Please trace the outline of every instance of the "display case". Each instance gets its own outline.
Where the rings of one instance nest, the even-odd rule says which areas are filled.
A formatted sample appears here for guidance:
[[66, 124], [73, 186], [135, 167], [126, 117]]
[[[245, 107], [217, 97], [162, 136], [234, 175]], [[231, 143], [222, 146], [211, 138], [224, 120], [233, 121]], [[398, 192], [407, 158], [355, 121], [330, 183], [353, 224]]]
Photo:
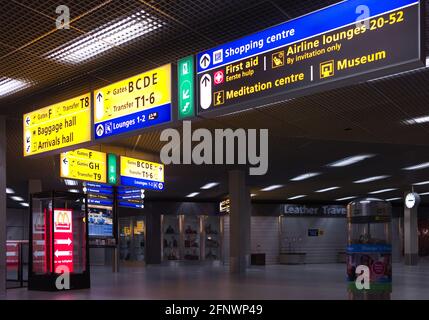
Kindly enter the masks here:
[[119, 218], [119, 234], [120, 238], [119, 245], [119, 257], [121, 261], [126, 262], [144, 262], [146, 255], [146, 224], [144, 216], [134, 216], [136, 217]]
[[221, 221], [221, 217], [215, 216], [203, 216], [204, 234], [204, 244], [203, 248], [204, 250], [203, 255], [205, 260], [221, 260], [222, 254], [222, 236]]
[[183, 233], [183, 256], [184, 260], [191, 260], [193, 261], [202, 259], [201, 258], [201, 216], [183, 215], [183, 224], [184, 228]]
[[162, 257], [164, 261], [173, 261], [181, 259], [180, 241], [181, 237], [180, 228], [180, 217], [176, 215], [162, 215]]
[[[88, 235], [88, 211], [86, 195], [78, 193], [60, 192], [44, 192], [31, 195], [30, 208], [29, 268], [28, 286], [30, 290], [41, 290], [54, 291], [68, 289], [81, 289], [90, 287], [90, 277]], [[65, 278], [70, 275], [69, 287], [64, 280], [64, 285], [59, 285], [57, 280], [61, 277]]]

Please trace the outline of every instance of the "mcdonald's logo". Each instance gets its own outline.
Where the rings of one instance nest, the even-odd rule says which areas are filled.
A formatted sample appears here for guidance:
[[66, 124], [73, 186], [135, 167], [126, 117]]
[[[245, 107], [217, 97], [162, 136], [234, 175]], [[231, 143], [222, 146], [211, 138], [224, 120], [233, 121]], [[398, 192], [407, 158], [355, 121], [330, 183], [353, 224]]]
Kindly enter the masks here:
[[72, 211], [70, 210], [54, 210], [54, 220], [55, 232], [71, 232], [72, 228], [72, 220], [71, 222]]

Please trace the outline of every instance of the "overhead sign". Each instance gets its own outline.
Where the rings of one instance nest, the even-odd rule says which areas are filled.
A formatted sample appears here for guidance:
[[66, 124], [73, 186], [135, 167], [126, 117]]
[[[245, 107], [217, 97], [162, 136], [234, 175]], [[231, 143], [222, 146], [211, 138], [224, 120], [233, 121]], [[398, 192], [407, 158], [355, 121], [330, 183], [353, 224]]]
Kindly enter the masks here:
[[120, 173], [121, 185], [126, 186], [138, 187], [139, 188], [157, 190], [164, 190], [164, 165], [162, 164], [121, 156], [120, 163]]
[[171, 121], [171, 65], [169, 64], [124, 80], [120, 81], [97, 90], [94, 93], [95, 104], [94, 113], [94, 125], [95, 139], [99, 139], [149, 127]]
[[66, 178], [104, 183], [106, 183], [106, 154], [104, 153], [86, 149], [78, 149], [73, 151], [62, 153], [60, 157], [61, 177]]
[[24, 156], [29, 156], [63, 148], [91, 141], [91, 96], [90, 93], [65, 101], [28, 113], [23, 116], [23, 140]]
[[322, 84], [326, 88], [353, 83], [358, 75], [360, 81], [418, 67], [424, 66], [421, 50], [422, 43], [421, 26], [421, 10], [419, 1], [413, 0], [348, 0], [276, 26], [241, 39], [198, 54], [197, 59], [198, 110], [201, 114], [216, 111], [220, 113], [233, 106], [238, 110], [259, 106], [265, 103], [278, 102], [304, 94], [303, 89], [312, 89], [304, 92], [320, 91]]
[[289, 204], [285, 204], [284, 207], [284, 215], [289, 216], [325, 216], [334, 217], [336, 216], [345, 217], [347, 213], [347, 210], [345, 206], [337, 205], [325, 205], [321, 206], [313, 205], [305, 205]]
[[195, 108], [194, 85], [194, 56], [189, 56], [178, 61], [178, 116], [179, 120], [195, 116]]
[[108, 183], [114, 185], [118, 184], [117, 183], [117, 156], [114, 154], [108, 154]]

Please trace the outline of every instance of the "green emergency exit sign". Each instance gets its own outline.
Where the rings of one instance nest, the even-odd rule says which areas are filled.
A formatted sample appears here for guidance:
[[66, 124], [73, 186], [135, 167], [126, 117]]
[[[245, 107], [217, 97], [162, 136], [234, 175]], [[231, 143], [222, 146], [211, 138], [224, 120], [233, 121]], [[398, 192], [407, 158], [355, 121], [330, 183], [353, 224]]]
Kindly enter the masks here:
[[118, 184], [117, 183], [117, 156], [114, 154], [108, 154], [108, 183], [114, 185]]
[[178, 61], [178, 96], [178, 116], [179, 120], [195, 116], [194, 88], [194, 56], [189, 56]]

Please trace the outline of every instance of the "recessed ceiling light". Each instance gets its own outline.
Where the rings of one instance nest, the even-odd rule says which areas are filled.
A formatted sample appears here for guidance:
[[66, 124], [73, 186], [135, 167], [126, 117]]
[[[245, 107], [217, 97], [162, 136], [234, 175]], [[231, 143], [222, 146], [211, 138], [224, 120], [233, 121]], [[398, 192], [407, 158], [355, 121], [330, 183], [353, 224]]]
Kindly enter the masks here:
[[322, 173], [316, 172], [309, 172], [311, 173], [307, 173], [303, 174], [291, 179], [291, 181], [300, 181], [305, 180], [319, 175]]
[[72, 193], [78, 193], [81, 192], [77, 189], [69, 189], [68, 191]]
[[66, 179], [64, 181], [65, 185], [70, 186], [76, 186], [78, 185], [78, 181], [74, 180]]
[[342, 201], [349, 200], [357, 198], [357, 196], [351, 196], [347, 197], [336, 199], [336, 201]]
[[30, 83], [21, 80], [13, 79], [5, 77], [0, 77], [0, 97], [6, 96], [12, 94], [16, 92], [24, 89], [30, 86]]
[[24, 207], [29, 207], [29, 204], [24, 202], [21, 202], [20, 205]]
[[294, 200], [306, 197], [306, 195], [299, 195], [292, 197], [288, 198], [288, 200]]
[[253, 197], [257, 196], [257, 194], [253, 194], [253, 193], [249, 196]]
[[398, 197], [394, 198], [386, 199], [386, 201], [393, 201], [400, 200], [403, 198]]
[[208, 190], [206, 189], [210, 189], [220, 184], [217, 182], [210, 182], [212, 183], [207, 183], [207, 184], [201, 187], [201, 189]]
[[6, 188], [6, 194], [13, 194], [16, 192], [14, 190], [10, 188]]
[[165, 24], [160, 20], [143, 10], [116, 22], [105, 24], [88, 33], [57, 48], [47, 53], [47, 58], [73, 64], [80, 63], [115, 47], [142, 36], [160, 28]]
[[17, 196], [11, 196], [10, 198], [15, 201], [21, 202], [25, 200], [21, 197]]
[[412, 185], [416, 185], [416, 186], [429, 184], [429, 181], [423, 181], [421, 182], [415, 183]]
[[355, 181], [352, 183], [358, 184], [371, 182], [383, 179], [390, 177], [391, 176], [385, 175], [379, 175], [381, 176], [376, 176], [370, 177]]
[[426, 163], [423, 163], [416, 165], [408, 167], [403, 168], [403, 170], [411, 171], [412, 170], [417, 170], [424, 169], [429, 167], [429, 162], [424, 162]]
[[283, 187], [283, 185], [273, 185], [266, 187], [260, 190], [264, 192], [269, 191], [275, 190]]
[[317, 190], [316, 193], [322, 193], [334, 190], [341, 188], [337, 186], [333, 187], [331, 187], [323, 189]]
[[396, 188], [386, 188], [388, 189], [383, 189], [371, 192], [368, 194], [377, 194], [393, 191], [398, 189]]
[[200, 193], [198, 192], [194, 192], [189, 194], [185, 197], [191, 198], [196, 196]]
[[408, 124], [409, 125], [425, 123], [429, 122], [429, 116], [423, 116], [419, 117], [413, 118], [403, 121], [404, 124]]
[[376, 156], [372, 154], [363, 154], [361, 155], [354, 156], [339, 160], [330, 164], [327, 165], [330, 167], [342, 167], [351, 165], [369, 158]]

